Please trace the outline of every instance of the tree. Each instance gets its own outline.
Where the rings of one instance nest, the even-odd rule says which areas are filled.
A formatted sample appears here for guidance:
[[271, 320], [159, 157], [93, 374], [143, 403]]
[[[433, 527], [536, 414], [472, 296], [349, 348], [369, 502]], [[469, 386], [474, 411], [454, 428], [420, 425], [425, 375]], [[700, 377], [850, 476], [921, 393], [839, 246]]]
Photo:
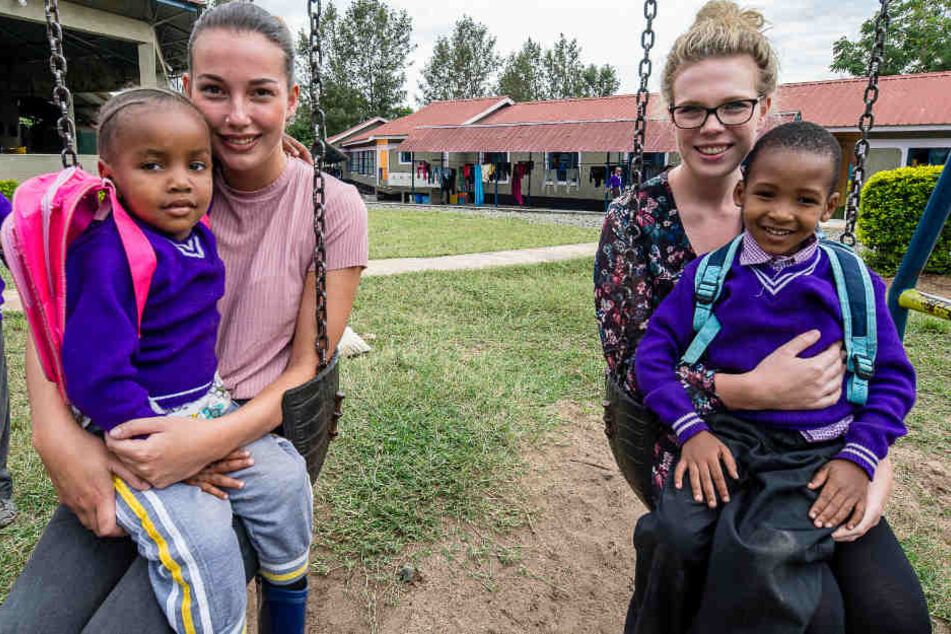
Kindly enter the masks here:
[[544, 54], [541, 45], [529, 38], [518, 52], [512, 53], [505, 60], [499, 80], [498, 94], [510, 97], [517, 102], [541, 100], [546, 98], [549, 93], [542, 63]]
[[615, 93], [620, 85], [616, 69], [610, 65], [599, 66], [592, 64], [585, 66], [581, 60], [581, 49], [576, 39], [569, 40], [561, 33], [559, 39], [552, 48], [543, 51], [540, 45], [529, 38], [518, 52], [509, 55], [506, 59], [499, 81], [498, 92], [519, 101], [607, 96]]
[[[887, 75], [951, 70], [951, 4], [951, 0], [895, 0], [889, 8], [890, 24], [886, 34], [886, 42], [880, 74]], [[829, 68], [836, 72], [845, 72], [855, 76], [866, 76], [875, 38], [875, 21], [874, 17], [862, 23], [859, 40], [855, 41], [842, 37], [833, 44], [833, 60]]]
[[496, 39], [490, 35], [486, 26], [476, 22], [469, 16], [465, 15], [455, 23], [451, 38], [442, 36], [437, 39], [432, 56], [422, 70], [423, 80], [420, 84], [424, 104], [433, 101], [486, 97], [493, 90], [492, 77], [499, 66], [500, 59], [495, 50]]
[[[331, 136], [374, 116], [392, 118], [404, 113], [406, 73], [409, 55], [416, 46], [410, 43], [413, 22], [406, 11], [390, 9], [382, 0], [355, 0], [341, 16], [332, 2], [328, 2], [322, 16], [320, 37], [323, 54], [321, 105], [326, 117], [326, 135]], [[288, 127], [288, 133], [306, 143], [313, 141], [309, 123], [310, 109], [309, 87], [311, 74], [308, 61], [309, 31], [304, 29], [299, 32], [297, 45], [298, 61], [296, 70], [301, 88], [301, 101], [295, 121]]]
[[585, 69], [583, 73], [584, 90], [585, 94], [582, 96], [595, 97], [602, 97], [612, 95], [616, 93], [620, 85], [620, 81], [617, 74], [617, 71], [612, 65], [606, 64], [600, 67], [590, 63]]

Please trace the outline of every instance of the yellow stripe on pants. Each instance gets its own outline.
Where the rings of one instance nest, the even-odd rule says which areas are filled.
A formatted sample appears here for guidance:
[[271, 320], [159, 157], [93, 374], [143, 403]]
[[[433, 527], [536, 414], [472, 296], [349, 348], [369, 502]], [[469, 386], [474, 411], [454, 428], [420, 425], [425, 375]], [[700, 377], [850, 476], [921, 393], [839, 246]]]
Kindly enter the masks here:
[[150, 538], [155, 542], [158, 547], [160, 561], [171, 573], [175, 581], [181, 586], [183, 594], [181, 612], [186, 634], [196, 634], [191, 611], [191, 588], [182, 575], [181, 567], [171, 556], [167, 543], [148, 516], [147, 511], [136, 498], [125, 482], [117, 476], [113, 475], [113, 481], [115, 489], [137, 517]]

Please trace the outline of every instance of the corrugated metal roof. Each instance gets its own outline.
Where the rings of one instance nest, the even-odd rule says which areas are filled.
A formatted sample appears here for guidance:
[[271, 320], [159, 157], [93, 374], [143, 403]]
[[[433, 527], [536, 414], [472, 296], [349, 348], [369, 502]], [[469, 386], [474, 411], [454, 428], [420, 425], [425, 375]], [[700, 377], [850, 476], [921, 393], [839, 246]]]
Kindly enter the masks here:
[[338, 141], [343, 140], [355, 134], [361, 130], [375, 124], [385, 125], [389, 120], [378, 116], [362, 122], [348, 129], [334, 135], [328, 138], [327, 142], [331, 144], [336, 144]]
[[[951, 125], [951, 71], [908, 75], [884, 76], [879, 79], [879, 96], [874, 108], [875, 126], [938, 125]], [[811, 121], [827, 127], [857, 127], [858, 118], [864, 111], [863, 97], [867, 82], [866, 78], [849, 79], [789, 84], [779, 86], [774, 104], [784, 110], [796, 110], [801, 112], [804, 120]]]
[[[429, 152], [526, 152], [544, 151], [623, 152], [632, 150], [636, 121], [630, 119], [618, 121], [582, 121], [539, 123], [487, 124], [460, 126], [417, 127], [399, 146], [400, 151]], [[646, 127], [645, 152], [668, 152], [676, 150], [674, 128], [668, 119], [650, 119]], [[794, 119], [794, 112], [770, 117], [766, 125], [770, 127]]]
[[[490, 124], [502, 123], [566, 121], [633, 119], [636, 115], [636, 95], [616, 95], [607, 97], [528, 102], [521, 102], [500, 110], [479, 122]], [[652, 92], [648, 104], [648, 117], [667, 117], [666, 107], [658, 94]]]
[[[516, 103], [496, 110], [474, 124], [460, 125], [507, 98], [497, 97], [476, 100], [436, 102], [411, 115], [390, 122], [368, 133], [347, 141], [347, 145], [389, 135], [408, 136], [399, 147], [405, 151], [626, 151], [631, 150], [637, 101], [634, 94], [606, 97]], [[937, 125], [951, 126], [951, 71], [910, 75], [880, 77], [880, 95], [875, 107], [875, 126]], [[868, 79], [857, 78], [781, 85], [774, 98], [771, 123], [790, 120], [797, 111], [806, 120], [828, 127], [855, 127], [864, 107], [863, 95]], [[649, 101], [646, 152], [675, 151], [673, 128], [667, 118], [666, 105], [659, 94], [652, 94]]]
[[461, 124], [486, 111], [504, 101], [508, 101], [508, 97], [488, 97], [479, 99], [434, 102], [407, 116], [393, 120], [369, 132], [355, 137], [346, 141], [344, 145], [350, 145], [365, 142], [371, 138], [378, 138], [392, 136], [405, 136], [418, 126], [431, 125]]

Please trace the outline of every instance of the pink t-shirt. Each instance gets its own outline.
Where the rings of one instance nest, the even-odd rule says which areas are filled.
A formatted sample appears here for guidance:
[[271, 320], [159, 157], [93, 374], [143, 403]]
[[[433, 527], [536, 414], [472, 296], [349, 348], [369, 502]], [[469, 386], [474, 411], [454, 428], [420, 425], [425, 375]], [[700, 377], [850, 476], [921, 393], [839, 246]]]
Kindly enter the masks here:
[[[217, 346], [219, 372], [235, 399], [251, 398], [278, 377], [287, 366], [306, 273], [312, 270], [315, 239], [313, 227], [312, 167], [298, 159], [289, 159], [282, 175], [268, 187], [254, 192], [243, 192], [230, 188], [222, 178], [216, 178], [211, 224], [226, 271], [225, 295], [218, 303], [221, 318]], [[329, 270], [368, 265], [367, 210], [356, 188], [325, 175], [326, 203], [326, 262]]]

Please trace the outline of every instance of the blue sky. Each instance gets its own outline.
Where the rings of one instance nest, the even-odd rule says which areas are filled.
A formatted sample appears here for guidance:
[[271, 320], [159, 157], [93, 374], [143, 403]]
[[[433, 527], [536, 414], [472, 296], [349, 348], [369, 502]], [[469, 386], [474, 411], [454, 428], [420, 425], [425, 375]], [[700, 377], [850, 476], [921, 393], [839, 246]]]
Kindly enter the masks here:
[[[640, 34], [644, 22], [642, 0], [388, 0], [390, 6], [406, 9], [414, 20], [414, 41], [417, 45], [408, 74], [408, 103], [415, 107], [420, 71], [430, 56], [437, 37], [450, 34], [455, 20], [465, 12], [486, 25], [497, 40], [497, 50], [504, 54], [518, 49], [528, 36], [548, 47], [563, 33], [579, 40], [585, 63], [612, 64], [618, 68], [622, 93], [633, 93], [638, 85], [637, 64], [641, 57]], [[740, 5], [759, 8], [770, 22], [769, 37], [779, 52], [781, 63], [780, 82], [785, 83], [836, 77], [829, 70], [832, 43], [841, 36], [855, 37], [862, 22], [873, 15], [879, 5], [878, 0], [758, 0]], [[689, 27], [697, 10], [704, 4], [704, 0], [658, 0], [658, 15], [655, 21], [656, 43], [651, 55], [655, 65], [650, 86], [656, 91], [663, 59], [677, 35]], [[295, 30], [306, 24], [306, 0], [256, 0], [260, 5], [284, 17]], [[348, 0], [335, 0], [336, 7], [342, 8], [349, 4]]]

